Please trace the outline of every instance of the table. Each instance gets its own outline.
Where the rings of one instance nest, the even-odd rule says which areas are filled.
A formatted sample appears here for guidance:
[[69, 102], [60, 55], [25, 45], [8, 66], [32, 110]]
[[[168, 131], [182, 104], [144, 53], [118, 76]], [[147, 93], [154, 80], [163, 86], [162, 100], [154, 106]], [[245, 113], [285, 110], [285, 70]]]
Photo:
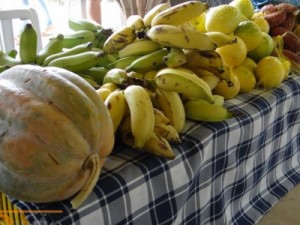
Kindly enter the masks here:
[[[13, 200], [13, 203], [26, 212], [27, 218], [32, 224], [71, 225], [101, 225], [132, 224], [136, 225], [161, 224], [180, 224], [247, 225], [254, 224], [300, 181], [300, 77], [294, 75], [287, 79], [279, 88], [269, 91], [255, 90], [248, 94], [240, 95], [234, 99], [226, 101], [226, 106], [235, 113], [235, 117], [219, 123], [197, 122], [187, 121], [182, 137], [182, 144], [174, 147], [176, 158], [172, 160], [157, 157], [116, 144], [112, 154], [108, 157], [96, 187], [85, 203], [77, 210], [71, 210], [68, 201], [50, 204], [34, 204]], [[28, 210], [34, 210], [31, 214]]]

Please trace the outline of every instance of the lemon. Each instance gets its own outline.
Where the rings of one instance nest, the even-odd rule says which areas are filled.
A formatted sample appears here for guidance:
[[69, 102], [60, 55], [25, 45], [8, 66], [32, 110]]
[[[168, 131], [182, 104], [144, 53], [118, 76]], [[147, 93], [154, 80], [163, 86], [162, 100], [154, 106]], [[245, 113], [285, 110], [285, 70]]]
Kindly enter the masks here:
[[201, 31], [202, 32], [206, 32], [205, 25], [206, 12], [203, 12], [201, 15], [190, 21], [190, 22], [196, 29], [197, 30]]
[[262, 16], [258, 16], [256, 17], [252, 17], [251, 21], [255, 22], [260, 28], [262, 32], [269, 33], [270, 29], [270, 27], [268, 21]]
[[261, 59], [265, 57], [270, 55], [275, 47], [274, 42], [272, 38], [268, 33], [262, 32], [261, 35], [261, 39], [257, 47], [254, 49], [250, 51], [248, 51], [248, 57], [252, 58], [253, 60], [257, 62]]
[[279, 58], [274, 56], [266, 56], [259, 61], [254, 71], [258, 84], [262, 86], [267, 89], [277, 88], [282, 82], [285, 76], [285, 70], [283, 65]]
[[234, 29], [234, 34], [242, 39], [246, 45], [248, 51], [252, 50], [257, 47], [261, 39], [262, 35], [261, 36], [262, 33], [260, 28], [255, 22], [251, 21], [242, 21], [242, 23], [241, 21], [235, 30]]
[[253, 72], [257, 65], [255, 61], [251, 58], [250, 57], [246, 57], [246, 58], [242, 64], [243, 65], [245, 66]]
[[250, 69], [243, 65], [241, 65], [237, 67], [231, 69], [231, 71], [238, 79], [240, 83], [240, 89], [239, 93], [247, 93], [254, 89], [254, 88], [256, 84], [256, 78], [254, 74]]
[[240, 90], [240, 83], [236, 75], [231, 74], [231, 80], [229, 81], [224, 80], [226, 79], [221, 80], [213, 90], [213, 93], [217, 95], [220, 95], [224, 97], [224, 99], [231, 99], [237, 96]]
[[241, 16], [239, 10], [232, 6], [224, 4], [209, 8], [207, 12], [206, 11], [205, 26], [206, 31], [210, 32], [211, 31], [217, 31], [222, 32], [226, 34], [231, 34], [235, 29], [241, 21]]
[[224, 64], [231, 68], [239, 65], [246, 59], [247, 55], [247, 48], [243, 40], [240, 38], [236, 36], [236, 42], [222, 46], [216, 49], [215, 51], [222, 57]]
[[251, 1], [252, 0], [234, 0], [230, 2], [229, 5], [233, 6], [239, 10], [243, 15], [249, 19], [251, 19], [255, 12], [254, 6], [253, 5]]

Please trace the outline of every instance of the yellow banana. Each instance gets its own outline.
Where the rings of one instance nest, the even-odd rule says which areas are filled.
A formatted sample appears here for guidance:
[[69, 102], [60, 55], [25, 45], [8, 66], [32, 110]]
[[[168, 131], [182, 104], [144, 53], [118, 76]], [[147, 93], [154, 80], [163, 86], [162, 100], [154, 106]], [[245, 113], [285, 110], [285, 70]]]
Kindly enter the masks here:
[[170, 120], [160, 109], [154, 108], [154, 113], [155, 125], [159, 124], [163, 124], [167, 125], [171, 124], [171, 121]]
[[236, 36], [232, 35], [228, 35], [222, 32], [216, 31], [211, 31], [209, 32], [205, 32], [207, 36], [209, 36], [213, 42], [218, 46], [216, 47], [221, 47], [228, 44], [236, 43], [237, 41], [237, 40]]
[[126, 86], [127, 86], [129, 78], [127, 75], [127, 73], [124, 69], [114, 68], [109, 70], [104, 77], [103, 82], [103, 84], [108, 83], [113, 83], [117, 85]]
[[179, 27], [174, 25], [160, 24], [162, 25], [156, 25], [151, 27], [147, 32], [147, 36], [152, 40], [164, 46], [174, 47], [178, 48], [187, 49], [192, 49], [204, 51], [207, 50], [213, 50], [217, 47], [210, 37], [203, 32], [197, 30], [185, 29]]
[[136, 38], [136, 34], [134, 28], [133, 28], [129, 26], [122, 26], [122, 27], [113, 32], [106, 40], [104, 43], [103, 48], [104, 52], [107, 53], [115, 53], [127, 45], [133, 42]]
[[116, 90], [117, 89], [119, 89], [119, 86], [117, 84], [110, 82], [108, 83], [102, 84], [100, 88], [107, 88], [108, 89], [112, 92]]
[[7, 54], [0, 50], [0, 66], [2, 66], [11, 67], [22, 63], [20, 59], [11, 57]]
[[89, 30], [81, 30], [77, 31], [74, 31], [70, 33], [63, 34], [64, 36], [63, 44], [63, 48], [71, 48], [81, 44], [89, 42], [93, 42], [95, 39], [96, 38], [95, 34], [96, 33]]
[[198, 121], [218, 122], [223, 121], [233, 116], [233, 114], [229, 111], [222, 105], [218, 104], [212, 104], [202, 99], [196, 99], [188, 101], [184, 105], [186, 114], [186, 118]]
[[129, 85], [124, 91], [124, 95], [130, 111], [131, 123], [132, 133], [134, 137], [134, 144], [135, 148], [143, 148], [145, 144], [149, 139], [153, 133], [154, 127], [154, 119], [153, 106], [150, 97], [147, 92], [143, 87], [136, 85]]
[[193, 69], [193, 70], [197, 76], [198, 76], [206, 82], [209, 86], [212, 91], [217, 85], [220, 81], [221, 79], [213, 73], [210, 71], [202, 69]]
[[133, 14], [135, 15], [130, 15], [126, 20], [125, 24], [127, 25], [125, 26], [129, 26], [132, 27], [135, 31], [136, 33], [140, 33], [139, 32], [144, 30], [145, 28], [144, 22], [142, 17], [139, 15]]
[[20, 39], [19, 52], [20, 58], [22, 63], [27, 64], [35, 63], [36, 59], [37, 51], [37, 34], [32, 24], [28, 23], [27, 23], [22, 31], [21, 30]]
[[169, 67], [178, 67], [186, 63], [186, 56], [184, 50], [180, 48], [170, 48], [169, 53], [165, 56], [163, 60], [164, 60], [165, 64]]
[[178, 133], [174, 127], [174, 126], [170, 124], [166, 125], [168, 124], [159, 123], [161, 124], [155, 124], [154, 128], [154, 132], [159, 135], [163, 137], [171, 144], [179, 144], [181, 141]]
[[87, 51], [91, 50], [93, 46], [93, 43], [91, 42], [86, 42], [88, 43], [84, 43], [71, 48], [67, 49], [66, 50], [51, 54], [45, 58], [42, 64], [43, 66], [47, 66], [51, 61], [57, 58], [64, 57], [64, 56], [68, 56], [76, 54]]
[[136, 39], [135, 41], [127, 45], [118, 52], [119, 58], [121, 58], [131, 56], [139, 56], [147, 54], [155, 51], [159, 49], [161, 49], [161, 45], [149, 39]]
[[162, 24], [179, 25], [185, 23], [194, 19], [199, 16], [205, 11], [208, 9], [208, 5], [205, 3], [198, 1], [188, 1], [186, 2], [180, 3], [170, 7], [164, 10], [159, 13], [152, 19], [151, 24], [152, 27], [156, 25]]
[[127, 104], [122, 90], [115, 90], [108, 95], [104, 102], [105, 105], [109, 113], [113, 123], [114, 129], [114, 133], [117, 130], [126, 112], [127, 108]]
[[191, 98], [202, 98], [206, 100], [211, 103], [214, 103], [212, 92], [210, 88], [207, 83], [191, 71], [186, 69], [185, 70], [177, 68], [164, 68], [159, 70], [155, 78], [155, 82], [158, 87], [163, 90], [177, 92]]
[[172, 91], [167, 91], [156, 88], [156, 97], [160, 108], [164, 114], [169, 119], [176, 130], [179, 134], [182, 131], [185, 124], [185, 112], [184, 107], [182, 101], [178, 92]]
[[99, 29], [103, 28], [102, 27], [101, 25], [93, 21], [87, 19], [81, 18], [77, 18], [73, 17], [68, 19], [68, 24], [69, 28], [75, 31], [84, 30], [89, 30], [95, 32]]
[[136, 71], [134, 72], [144, 73], [153, 70], [161, 68], [164, 64], [164, 57], [168, 54], [168, 50], [164, 48], [163, 48], [147, 54], [146, 54], [133, 61], [129, 66], [125, 68], [127, 72]]
[[143, 18], [144, 23], [145, 27], [148, 27], [148, 29], [151, 25], [151, 23], [153, 19], [157, 14], [166, 9], [170, 7], [170, 5], [166, 3], [161, 3], [155, 6], [146, 13]]
[[42, 65], [44, 61], [47, 57], [52, 55], [58, 53], [62, 52], [63, 48], [63, 41], [64, 37], [62, 34], [58, 34], [57, 36], [51, 39], [50, 40], [45, 47], [40, 50], [37, 54], [36, 58], [36, 62], [38, 65]]
[[100, 87], [96, 89], [96, 91], [99, 96], [102, 100], [104, 102], [108, 96], [113, 92], [107, 88], [101, 87]]

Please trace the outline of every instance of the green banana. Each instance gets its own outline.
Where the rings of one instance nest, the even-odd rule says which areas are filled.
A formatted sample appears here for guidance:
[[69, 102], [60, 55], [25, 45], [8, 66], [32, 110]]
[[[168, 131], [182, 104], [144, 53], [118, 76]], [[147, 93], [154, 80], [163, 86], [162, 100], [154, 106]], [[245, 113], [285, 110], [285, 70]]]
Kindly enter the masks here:
[[164, 10], [159, 13], [152, 19], [151, 24], [152, 27], [156, 25], [163, 24], [168, 24], [177, 26], [178, 25], [185, 23], [194, 19], [202, 14], [202, 13], [208, 9], [208, 7], [207, 3], [205, 3], [198, 1], [189, 1], [181, 3], [180, 3], [170, 7]]
[[213, 50], [217, 47], [210, 37], [203, 32], [197, 30], [185, 29], [179, 27], [174, 25], [160, 24], [162, 25], [156, 25], [151, 27], [147, 32], [147, 37], [156, 42], [164, 46], [174, 47], [178, 48], [187, 49], [192, 49], [204, 51], [205, 50]]
[[105, 53], [101, 50], [99, 51], [95, 51], [101, 53], [101, 57], [98, 58], [98, 62], [97, 62], [96, 66], [101, 67], [103, 67], [108, 68], [108, 64], [109, 65], [117, 60], [118, 59], [114, 56], [116, 55]]
[[127, 86], [129, 78], [127, 75], [127, 73], [124, 69], [114, 68], [109, 70], [104, 77], [103, 82], [103, 84], [109, 83], [113, 83], [118, 85]]
[[95, 32], [94, 32], [87, 30], [78, 30], [80, 31], [75, 31], [71, 33], [63, 34], [64, 36], [63, 44], [63, 48], [71, 48], [81, 44], [89, 42], [93, 42], [95, 39]]
[[0, 65], [0, 73], [10, 68], [10, 66], [2, 65]]
[[88, 75], [80, 73], [77, 73], [77, 75], [81, 76], [84, 80], [90, 84], [94, 89], [98, 89], [100, 86], [95, 80], [94, 78]]
[[7, 54], [4, 52], [0, 50], [0, 66], [2, 66], [11, 67], [22, 63], [20, 59], [11, 57]]
[[95, 38], [93, 42], [94, 46], [98, 48], [102, 49], [105, 42], [108, 38], [111, 34], [112, 36], [113, 30], [110, 28], [103, 28], [95, 32]]
[[146, 28], [147, 28], [151, 27], [151, 23], [153, 19], [157, 14], [166, 9], [170, 7], [170, 5], [166, 3], [161, 3], [155, 6], [147, 12], [146, 13], [143, 18], [144, 24]]
[[165, 56], [163, 60], [168, 67], [178, 67], [186, 63], [187, 62], [186, 55], [183, 49], [179, 48], [170, 48], [169, 53]]
[[160, 68], [164, 65], [164, 63], [163, 58], [168, 54], [168, 50], [164, 48], [160, 49], [142, 56], [132, 62], [126, 69], [127, 72], [133, 71], [141, 73], [143, 73]]
[[43, 66], [47, 66], [49, 63], [55, 59], [66, 56], [68, 56], [91, 50], [93, 46], [93, 42], [87, 42], [65, 50], [57, 53], [52, 54], [46, 57], [42, 64]]
[[187, 69], [175, 68], [164, 68], [159, 70], [155, 78], [155, 82], [158, 87], [164, 90], [177, 92], [191, 98], [202, 98], [206, 100], [210, 103], [214, 103], [212, 92], [209, 86], [206, 82], [196, 75], [191, 71]]
[[92, 51], [86, 51], [88, 52], [84, 52], [69, 56], [62, 57], [55, 59], [48, 64], [48, 66], [54, 67], [59, 67], [64, 68], [73, 72], [78, 73], [83, 72], [93, 67], [97, 64], [100, 57], [102, 57], [102, 54], [98, 52]]
[[37, 54], [36, 58], [36, 62], [38, 65], [42, 65], [47, 57], [52, 55], [58, 53], [62, 52], [63, 48], [63, 45], [64, 37], [62, 34], [58, 34], [57, 36], [51, 39], [50, 40], [45, 47], [40, 50]]
[[150, 53], [159, 49], [161, 49], [161, 45], [149, 39], [136, 39], [135, 41], [127, 45], [118, 52], [119, 57], [121, 58], [131, 56], [139, 56], [144, 55]]
[[22, 63], [27, 64], [31, 63], [35, 63], [36, 59], [37, 51], [37, 34], [32, 24], [28, 23], [27, 23], [22, 31], [21, 30], [20, 39], [19, 52], [20, 58]]
[[13, 49], [5, 53], [7, 54], [7, 55], [13, 58], [16, 58], [17, 54], [18, 56], [18, 51], [15, 49]]
[[68, 19], [68, 24], [69, 28], [75, 31], [84, 30], [89, 30], [95, 32], [100, 28], [101, 30], [102, 26], [101, 25], [96, 23], [96, 22], [86, 19], [82, 18], [73, 18], [73, 17]]
[[123, 26], [113, 32], [113, 34], [109, 36], [105, 42], [104, 41], [103, 49], [105, 53], [115, 53], [127, 45], [131, 43], [136, 39], [136, 35], [135, 31], [132, 27], [128, 26]]
[[108, 63], [108, 68], [110, 69], [117, 68], [124, 69], [129, 66], [132, 62], [140, 57], [141, 56], [128, 56], [126, 57], [120, 58], [113, 62], [109, 64]]
[[223, 121], [227, 119], [232, 117], [233, 115], [229, 110], [222, 105], [218, 104], [213, 104], [208, 102], [203, 99], [193, 99], [195, 100], [190, 100], [184, 103], [185, 110], [187, 119], [190, 119], [198, 121], [218, 122]]
[[108, 71], [109, 70], [103, 67], [101, 67], [95, 66], [97, 67], [92, 67], [85, 71], [84, 72], [85, 74], [90, 76], [94, 78], [95, 81], [99, 84], [103, 84], [103, 81], [104, 77]]

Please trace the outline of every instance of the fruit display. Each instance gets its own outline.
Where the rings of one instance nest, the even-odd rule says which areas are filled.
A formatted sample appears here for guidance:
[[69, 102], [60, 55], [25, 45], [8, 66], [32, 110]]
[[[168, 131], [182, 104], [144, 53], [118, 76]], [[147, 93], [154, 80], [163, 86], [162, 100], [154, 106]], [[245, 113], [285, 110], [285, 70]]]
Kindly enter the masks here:
[[[26, 81], [41, 73], [33, 87], [45, 98], [43, 104], [54, 106], [52, 97], [53, 91], [60, 104], [69, 110], [68, 116], [78, 117], [77, 126], [83, 126], [86, 139], [91, 135], [91, 140], [87, 139], [81, 153], [77, 153], [74, 146], [74, 157], [81, 162], [82, 157], [89, 159], [80, 164], [78, 179], [72, 190], [80, 190], [91, 173], [94, 177], [99, 174], [101, 159], [109, 154], [111, 145], [100, 158], [85, 153], [101, 149], [99, 141], [108, 138], [113, 142], [114, 138], [127, 146], [169, 159], [176, 158], [172, 147], [181, 143], [180, 136], [188, 119], [200, 122], [220, 122], [235, 116], [226, 107], [226, 101], [234, 98], [241, 94], [246, 94], [257, 88], [269, 90], [277, 87], [294, 72], [299, 72], [300, 66], [299, 52], [300, 48], [300, 26], [297, 19], [298, 8], [290, 4], [267, 5], [257, 12], [249, 0], [234, 0], [230, 3], [212, 7], [200, 1], [189, 1], [173, 6], [163, 3], [156, 6], [143, 17], [136, 15], [128, 16], [126, 24], [114, 30], [105, 29], [100, 25], [85, 19], [69, 18], [69, 26], [72, 32], [54, 36], [42, 50], [36, 52], [36, 34], [31, 24], [27, 24], [21, 33], [19, 51], [0, 52], [0, 79], [6, 80], [10, 74], [16, 85], [29, 85]], [[80, 79], [80, 85], [84, 85], [84, 91], [89, 88], [93, 89], [92, 96], [80, 96], [74, 101], [65, 96], [65, 89], [70, 88], [64, 78], [61, 82], [53, 82], [48, 73], [54, 73], [74, 82]], [[99, 122], [83, 116], [95, 116], [95, 111], [84, 111], [79, 104], [86, 104], [84, 98], [90, 98], [99, 105], [103, 103], [106, 113], [102, 111]], [[55, 128], [50, 131], [45, 129], [39, 132], [53, 138], [53, 145], [61, 147], [63, 138], [73, 138], [71, 134], [60, 133], [61, 139], [55, 139]], [[103, 134], [102, 130], [107, 130], [102, 124], [105, 120], [110, 121], [113, 137], [99, 138], [98, 142], [94, 143], [96, 137]], [[24, 198], [13, 193], [17, 188], [9, 190], [4, 185], [0, 189], [18, 198]], [[49, 200], [58, 199], [71, 195], [71, 191], [60, 197], [49, 192]], [[24, 118], [37, 115], [32, 105], [25, 114]], [[42, 122], [49, 124], [53, 119], [49, 114]], [[40, 201], [35, 197], [26, 195], [25, 200]], [[59, 156], [50, 155], [51, 163], [57, 161]], [[44, 140], [39, 137], [36, 144], [44, 144]], [[66, 185], [72, 184], [72, 180], [65, 179]], [[32, 132], [25, 136], [37, 138]], [[5, 176], [13, 176], [7, 170]], [[2, 142], [1, 152], [6, 149]], [[67, 74], [76, 74], [77, 78]], [[46, 147], [45, 152], [52, 151]], [[15, 141], [26, 141], [21, 138]], [[15, 168], [21, 171], [26, 168]], [[37, 171], [43, 173], [49, 171]]]

